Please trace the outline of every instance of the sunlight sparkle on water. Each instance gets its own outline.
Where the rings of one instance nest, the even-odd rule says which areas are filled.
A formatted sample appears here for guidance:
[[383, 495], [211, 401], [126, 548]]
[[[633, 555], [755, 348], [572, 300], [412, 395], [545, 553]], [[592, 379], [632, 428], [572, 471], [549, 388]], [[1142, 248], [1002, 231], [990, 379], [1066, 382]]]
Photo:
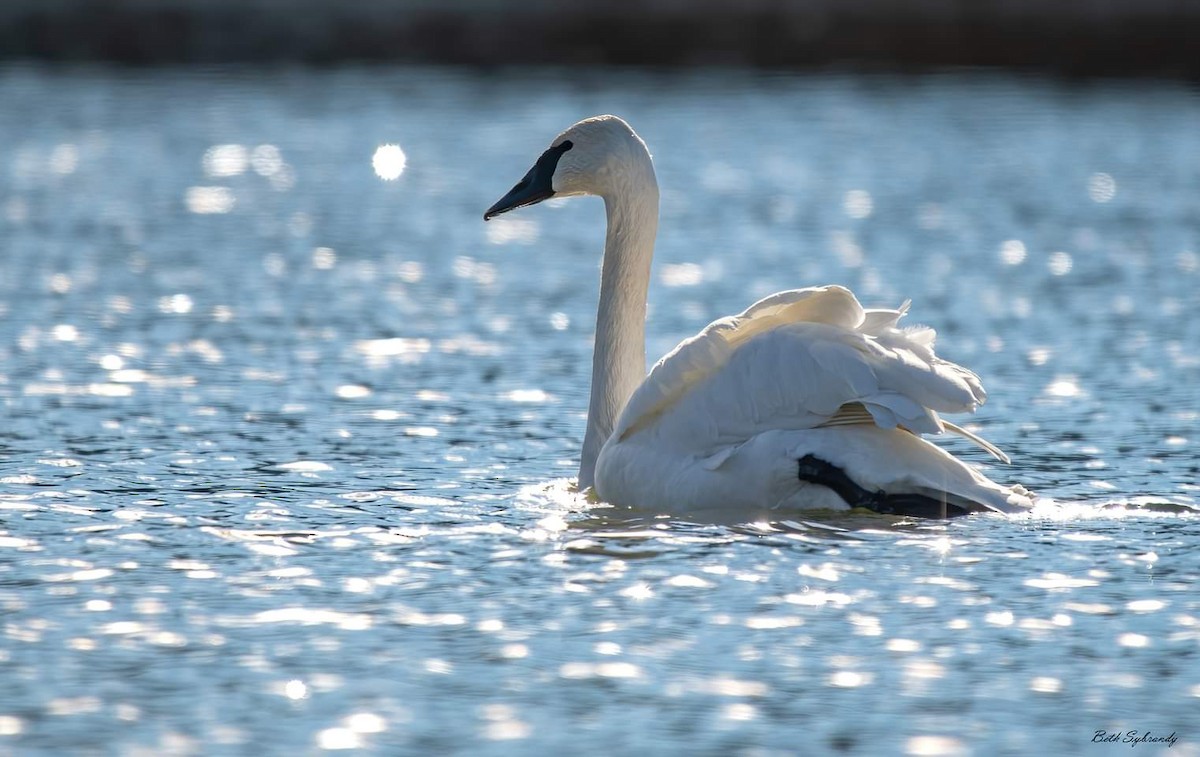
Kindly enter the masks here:
[[513, 402], [520, 403], [543, 403], [548, 401], [552, 398], [543, 390], [539, 389], [518, 389], [507, 392], [506, 398]]
[[949, 757], [957, 755], [965, 755], [970, 753], [965, 743], [958, 739], [946, 736], [917, 736], [909, 739], [905, 746], [905, 754], [920, 757]]
[[283, 693], [288, 699], [295, 700], [300, 700], [308, 697], [308, 686], [302, 681], [294, 679], [287, 682], [283, 688]]
[[319, 461], [303, 460], [280, 464], [276, 467], [282, 470], [292, 471], [304, 473], [309, 473], [329, 471], [333, 470], [332, 466]]
[[1100, 172], [1092, 174], [1088, 182], [1088, 195], [1095, 203], [1106, 203], [1111, 201], [1115, 197], [1117, 189], [1117, 184], [1113, 177], [1109, 174]]
[[205, 173], [212, 177], [227, 177], [236, 176], [244, 173], [249, 163], [249, 152], [245, 147], [239, 144], [225, 144], [211, 147], [205, 154], [203, 158], [203, 166]]
[[625, 662], [611, 662], [599, 663], [573, 662], [562, 665], [559, 672], [563, 678], [572, 679], [600, 678], [623, 679], [634, 679], [642, 676], [642, 670], [636, 665]]
[[1045, 394], [1050, 397], [1066, 399], [1079, 397], [1083, 395], [1084, 393], [1074, 376], [1066, 375], [1057, 377], [1045, 388]]
[[1047, 676], [1042, 676], [1033, 678], [1030, 683], [1030, 690], [1039, 693], [1056, 694], [1062, 691], [1062, 681], [1056, 678]]
[[873, 211], [874, 204], [870, 193], [864, 190], [851, 190], [845, 194], [843, 201], [843, 209], [847, 216], [854, 219], [863, 219], [869, 217]]
[[758, 709], [753, 705], [746, 703], [732, 703], [725, 706], [722, 711], [722, 717], [728, 720], [735, 721], [749, 721], [758, 717]]
[[318, 735], [318, 744], [321, 749], [328, 750], [351, 750], [358, 749], [364, 745], [358, 734], [347, 728], [336, 727], [323, 730]]
[[1027, 252], [1025, 245], [1020, 240], [1008, 240], [1001, 245], [1000, 252], [1000, 258], [1004, 264], [1013, 266], [1021, 264], [1026, 258]]
[[853, 671], [839, 671], [832, 674], [829, 679], [829, 685], [839, 688], [855, 688], [866, 685], [872, 682], [874, 676], [870, 673]]
[[[856, 73], [753, 76], [732, 70], [584, 76], [506, 71], [502, 81], [460, 69], [55, 70], [15, 66], [0, 72], [0, 125], [13, 154], [0, 171], [0, 404], [6, 408], [0, 490], [0, 669], [0, 753], [229, 754], [539, 754], [795, 752], [809, 754], [1118, 754], [1090, 742], [1094, 728], [1179, 728], [1175, 754], [1200, 757], [1192, 724], [1200, 697], [1200, 593], [1193, 546], [1200, 537], [1196, 329], [1189, 318], [1200, 270], [1194, 215], [1200, 99], [1180, 84], [1072, 87], [993, 74], [856, 82]], [[553, 131], [606, 102], [629, 102], [660, 166], [662, 217], [645, 316], [648, 363], [713, 320], [780, 289], [843, 282], [871, 309], [913, 300], [904, 328], [925, 324], [941, 333], [940, 351], [978, 374], [992, 398], [976, 417], [954, 417], [1013, 456], [1007, 467], [950, 438], [945, 449], [1001, 482], [1025, 484], [1041, 496], [1032, 513], [924, 522], [839, 513], [729, 513], [753, 526], [608, 507], [574, 484], [586, 419], [604, 219], [600, 201], [563, 199], [484, 223], [480, 215], [519, 175]]]
[[690, 287], [701, 283], [704, 278], [704, 271], [700, 265], [693, 263], [680, 263], [676, 264], [664, 264], [660, 271], [660, 279], [664, 286], [671, 287]]
[[77, 145], [67, 143], [56, 146], [52, 152], [50, 157], [49, 164], [50, 169], [55, 173], [62, 175], [66, 175], [74, 173], [78, 166], [79, 162], [79, 153]]
[[261, 176], [269, 178], [278, 174], [284, 166], [280, 151], [275, 145], [265, 144], [256, 147], [251, 154], [250, 163], [256, 173]]
[[394, 337], [389, 338], [366, 340], [361, 340], [355, 343], [356, 350], [370, 357], [382, 358], [418, 356], [428, 352], [432, 346], [430, 340], [423, 338]]
[[622, 596], [630, 598], [636, 601], [643, 601], [653, 597], [654, 593], [650, 586], [643, 582], [639, 582], [624, 589], [619, 592]]
[[336, 396], [342, 399], [360, 399], [368, 397], [372, 394], [370, 387], [348, 384], [339, 386], [335, 391]]
[[517, 244], [528, 245], [535, 243], [538, 239], [540, 232], [540, 224], [535, 219], [502, 217], [492, 219], [485, 228], [485, 234], [490, 244], [500, 245], [513, 243]]
[[377, 714], [366, 712], [360, 712], [347, 717], [345, 722], [348, 729], [357, 733], [381, 733], [387, 729], [387, 724], [386, 720]]
[[313, 267], [319, 270], [330, 270], [336, 265], [337, 259], [336, 253], [332, 248], [324, 247], [318, 247], [313, 251], [312, 258], [312, 263]]
[[173, 295], [159, 298], [158, 303], [158, 308], [162, 313], [177, 314], [186, 314], [192, 311], [194, 304], [192, 299], [188, 294], [181, 293]]
[[230, 212], [235, 206], [235, 198], [233, 193], [229, 188], [221, 186], [193, 186], [188, 189], [185, 195], [185, 204], [190, 212], [198, 214], [222, 214]]
[[1073, 264], [1073, 259], [1069, 253], [1062, 251], [1056, 251], [1051, 253], [1048, 262], [1049, 269], [1052, 275], [1057, 276], [1063, 276], [1067, 274], [1072, 270]]
[[372, 166], [377, 176], [386, 181], [392, 181], [399, 178], [406, 168], [407, 158], [403, 150], [397, 144], [386, 144], [377, 148], [372, 159]]
[[493, 703], [480, 707], [480, 717], [487, 722], [485, 733], [486, 738], [493, 740], [510, 740], [527, 738], [532, 732], [532, 727], [517, 718], [517, 712], [515, 708], [506, 704]]

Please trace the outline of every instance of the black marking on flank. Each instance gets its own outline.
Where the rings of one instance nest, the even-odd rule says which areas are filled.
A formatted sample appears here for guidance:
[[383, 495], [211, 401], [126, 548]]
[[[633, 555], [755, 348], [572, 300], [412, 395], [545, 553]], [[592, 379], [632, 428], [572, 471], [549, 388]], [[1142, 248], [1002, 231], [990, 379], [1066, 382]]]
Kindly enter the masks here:
[[852, 481], [843, 470], [812, 455], [808, 455], [798, 461], [798, 476], [801, 481], [821, 485], [832, 490], [852, 508], [864, 508], [878, 513], [901, 516], [942, 519], [967, 515], [970, 511], [962, 506], [916, 493], [897, 493], [891, 494], [880, 491], [872, 492]]

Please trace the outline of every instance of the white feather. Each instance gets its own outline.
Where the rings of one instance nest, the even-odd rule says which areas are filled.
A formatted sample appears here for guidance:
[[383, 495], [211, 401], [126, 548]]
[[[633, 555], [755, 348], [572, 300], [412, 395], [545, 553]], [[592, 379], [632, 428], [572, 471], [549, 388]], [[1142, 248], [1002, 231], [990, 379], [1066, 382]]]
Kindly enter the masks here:
[[589, 421], [580, 468], [580, 487], [593, 486], [600, 499], [611, 503], [676, 513], [734, 511], [750, 514], [806, 507], [847, 507], [832, 490], [799, 480], [796, 460], [811, 454], [842, 469], [859, 487], [891, 493], [913, 492], [975, 508], [1011, 512], [1032, 506], [1032, 496], [1021, 487], [1003, 487], [919, 436], [951, 430], [974, 441], [1006, 462], [1003, 452], [976, 435], [942, 420], [938, 414], [972, 412], [987, 398], [977, 375], [934, 354], [935, 331], [926, 327], [900, 328], [909, 303], [896, 310], [864, 310], [851, 292], [839, 285], [791, 290], [769, 295], [735, 316], [721, 318], [659, 360], [644, 379], [638, 378], [644, 365], [644, 310], [657, 218], [658, 191], [648, 151], [624, 121], [609, 115], [580, 122], [555, 139], [555, 146], [571, 140], [573, 146], [560, 156], [553, 189], [564, 194], [598, 194], [605, 199], [609, 224], [602, 275]]

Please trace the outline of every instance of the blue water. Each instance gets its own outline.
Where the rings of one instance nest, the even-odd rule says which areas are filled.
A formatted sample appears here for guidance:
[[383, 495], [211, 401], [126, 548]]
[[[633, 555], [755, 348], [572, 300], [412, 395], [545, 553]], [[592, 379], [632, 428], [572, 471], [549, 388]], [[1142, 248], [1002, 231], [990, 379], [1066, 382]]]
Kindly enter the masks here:
[[[379, 754], [861, 754], [1200, 753], [1200, 517], [1197, 293], [1200, 263], [1200, 93], [1179, 83], [1147, 81], [1078, 85], [973, 74], [913, 77], [785, 76], [716, 71], [670, 74], [601, 71], [468, 73], [429, 69], [145, 71], [0, 68], [0, 754], [309, 754], [356, 748]], [[569, 494], [584, 425], [603, 215], [597, 200], [557, 201], [483, 224], [481, 212], [511, 186], [561, 128], [601, 111], [623, 114], [649, 143], [659, 168], [663, 210], [647, 331], [652, 360], [709, 322], [775, 290], [820, 283], [846, 283], [871, 307], [912, 300], [912, 320], [938, 329], [940, 353], [979, 372], [991, 397], [970, 425], [1013, 456], [1008, 467], [953, 439], [946, 445], [1000, 481], [1025, 483], [1047, 502], [1031, 516], [919, 523], [865, 518], [732, 526], [618, 518]], [[371, 158], [383, 144], [398, 144], [406, 160], [396, 180], [381, 180]], [[1173, 742], [1093, 743], [1099, 733], [1176, 738]]]

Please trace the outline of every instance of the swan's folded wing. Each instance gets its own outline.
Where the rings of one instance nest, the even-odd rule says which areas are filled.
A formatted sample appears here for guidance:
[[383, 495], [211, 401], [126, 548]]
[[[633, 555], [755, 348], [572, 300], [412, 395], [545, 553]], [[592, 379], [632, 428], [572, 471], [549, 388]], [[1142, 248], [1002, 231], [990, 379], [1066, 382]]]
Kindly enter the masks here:
[[927, 328], [899, 329], [896, 324], [906, 309], [864, 311], [851, 293], [842, 287], [832, 286], [775, 293], [738, 315], [717, 321], [661, 359], [627, 403], [614, 432], [618, 440], [656, 423], [670, 427], [663, 430], [701, 445], [734, 443], [766, 430], [812, 428], [835, 421], [848, 403], [858, 403], [881, 428], [901, 427], [919, 433], [939, 433], [946, 428], [937, 413], [973, 411], [986, 397], [976, 375], [933, 354], [934, 332]]
[[715, 321], [696, 336], [683, 341], [654, 365], [647, 377], [626, 403], [613, 433], [620, 438], [649, 423], [701, 382], [724, 368], [738, 347], [754, 337], [786, 323], [807, 322], [834, 324], [846, 329], [857, 329], [863, 321], [864, 311], [852, 293], [843, 287], [828, 286], [785, 291], [773, 294], [753, 304], [742, 313]]

